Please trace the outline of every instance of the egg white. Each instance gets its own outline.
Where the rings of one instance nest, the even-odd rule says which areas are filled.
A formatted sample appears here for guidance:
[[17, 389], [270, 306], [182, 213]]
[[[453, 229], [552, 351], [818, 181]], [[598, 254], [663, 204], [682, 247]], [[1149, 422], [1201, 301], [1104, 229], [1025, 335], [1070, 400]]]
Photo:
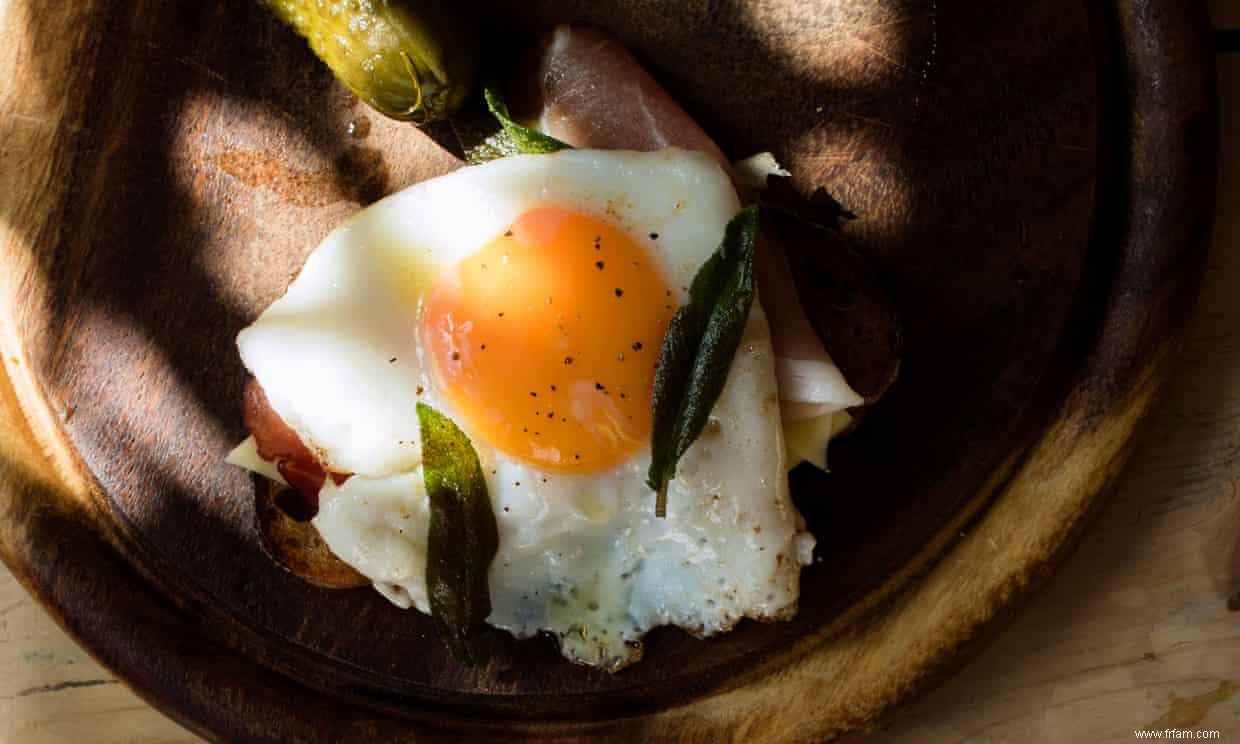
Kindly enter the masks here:
[[417, 321], [421, 298], [441, 270], [477, 252], [529, 209], [553, 204], [593, 215], [620, 227], [644, 246], [682, 296], [700, 265], [714, 252], [739, 203], [728, 177], [709, 156], [677, 149], [652, 152], [570, 150], [547, 155], [509, 157], [418, 184], [367, 208], [332, 233], [312, 254], [290, 289], [237, 338], [243, 361], [263, 387], [274, 410], [336, 471], [356, 473], [342, 485], [326, 482], [314, 524], [334, 552], [368, 578], [395, 604], [428, 612], [425, 573], [427, 501], [421, 478], [417, 401], [438, 407], [470, 435], [484, 467], [500, 533], [499, 552], [490, 571], [491, 624], [523, 637], [545, 630], [557, 636], [566, 657], [613, 670], [638, 658], [643, 633], [667, 623], [704, 635], [729, 629], [741, 618], [779, 619], [795, 612], [800, 568], [810, 560], [813, 542], [789, 498], [774, 362], [766, 317], [757, 301], [707, 429], [685, 454], [669, 491], [667, 519], [654, 518], [654, 495], [644, 483], [650, 455], [643, 449], [617, 468], [584, 474], [547, 473], [495, 449], [456, 414], [424, 366]]

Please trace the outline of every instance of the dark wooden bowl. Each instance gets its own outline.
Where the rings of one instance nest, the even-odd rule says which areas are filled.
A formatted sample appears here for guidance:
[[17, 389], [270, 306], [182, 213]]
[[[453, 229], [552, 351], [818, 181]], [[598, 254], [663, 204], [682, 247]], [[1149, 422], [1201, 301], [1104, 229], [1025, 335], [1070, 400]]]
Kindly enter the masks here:
[[976, 3], [972, 0], [640, 2], [498, 2], [475, 11], [516, 43], [560, 20], [590, 20], [617, 32], [733, 155], [773, 148], [803, 187], [825, 186], [858, 216], [845, 234], [880, 267], [906, 319], [903, 376], [853, 435], [833, 449], [834, 473], [795, 472], [794, 492], [819, 540], [819, 562], [805, 571], [802, 608], [794, 622], [744, 627], [707, 642], [668, 629], [652, 634], [644, 663], [614, 676], [566, 664], [548, 641], [506, 642], [490, 666], [462, 670], [428, 636], [428, 619], [393, 608], [371, 590], [327, 591], [300, 582], [263, 556], [252, 524], [254, 482], [220, 458], [240, 437], [243, 373], [232, 339], [273, 298], [329, 228], [364, 203], [456, 164], [423, 132], [377, 118], [339, 88], [301, 43], [248, 0], [9, 2], [0, 20], [0, 346], [0, 555], [75, 638], [155, 705], [197, 732], [225, 740], [330, 741], [357, 739], [604, 735], [618, 739], [807, 741], [865, 725], [951, 666], [1061, 559], [1125, 459], [1133, 432], [1167, 373], [1204, 264], [1214, 186], [1214, 90], [1204, 8], [1186, 0], [1127, 0]]

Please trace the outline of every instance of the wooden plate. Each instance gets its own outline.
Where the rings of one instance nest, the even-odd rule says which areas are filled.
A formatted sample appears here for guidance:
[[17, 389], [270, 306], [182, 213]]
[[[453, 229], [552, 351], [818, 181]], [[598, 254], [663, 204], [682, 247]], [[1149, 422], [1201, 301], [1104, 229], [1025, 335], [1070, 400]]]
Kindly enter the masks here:
[[652, 634], [644, 663], [613, 677], [564, 663], [547, 641], [509, 642], [487, 668], [459, 669], [429, 637], [426, 618], [394, 609], [373, 591], [322, 591], [299, 582], [262, 556], [251, 521], [254, 483], [220, 458], [240, 436], [242, 371], [232, 337], [281, 291], [319, 237], [361, 204], [455, 164], [419, 131], [378, 119], [341, 91], [298, 41], [247, 0], [210, 3], [97, 0], [63, 3], [11, 0], [0, 5], [0, 345], [0, 552], [14, 572], [80, 642], [157, 706], [195, 731], [225, 740], [314, 741], [424, 737], [566, 736], [818, 739], [862, 726], [955, 664], [1063, 556], [1124, 460], [1133, 431], [1167, 372], [1201, 272], [1213, 200], [1214, 92], [1204, 8], [1182, 0], [999, 2], [931, 0], [499, 2], [475, 11], [516, 43], [560, 19], [590, 20], [616, 30], [734, 155], [772, 148], [806, 186], [824, 185], [857, 215], [847, 234], [885, 273], [906, 319], [903, 377], [856, 433], [833, 450], [833, 474], [796, 471], [793, 489], [819, 540], [818, 562], [806, 571], [799, 617], [701, 642], [669, 629]]

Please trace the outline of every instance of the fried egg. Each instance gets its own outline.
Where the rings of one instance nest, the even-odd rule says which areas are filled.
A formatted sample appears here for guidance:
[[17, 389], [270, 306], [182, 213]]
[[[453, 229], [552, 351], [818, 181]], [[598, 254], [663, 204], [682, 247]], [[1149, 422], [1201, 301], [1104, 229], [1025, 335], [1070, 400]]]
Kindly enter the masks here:
[[[727, 630], [742, 618], [781, 619], [795, 613], [800, 568], [811, 560], [813, 541], [789, 498], [774, 358], [761, 298], [754, 303], [740, 346], [705, 431], [684, 455], [669, 490], [667, 518], [654, 516], [654, 495], [647, 485], [653, 376], [664, 333], [698, 269], [719, 245], [725, 226], [741, 207], [729, 178], [709, 155], [671, 149], [655, 152], [573, 150], [500, 159], [415, 185], [367, 208], [332, 232], [310, 256], [287, 292], [237, 337], [240, 354], [275, 410], [331, 472], [354, 474], [342, 483], [327, 479], [313, 523], [331, 549], [395, 604], [429, 612], [425, 580], [428, 501], [422, 481], [417, 402], [429, 403], [454, 420], [469, 435], [483, 466], [501, 540], [488, 577], [493, 609], [487, 622], [521, 637], [548, 632], [573, 661], [614, 670], [639, 658], [644, 633], [669, 623], [703, 636]], [[232, 459], [257, 471], [265, 467], [251, 447]]]

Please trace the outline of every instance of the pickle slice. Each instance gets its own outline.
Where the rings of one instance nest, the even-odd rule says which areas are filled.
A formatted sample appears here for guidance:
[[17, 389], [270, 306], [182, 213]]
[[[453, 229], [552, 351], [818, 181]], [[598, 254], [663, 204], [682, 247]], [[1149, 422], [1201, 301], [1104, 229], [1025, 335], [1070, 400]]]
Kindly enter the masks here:
[[258, 0], [308, 41], [312, 50], [350, 90], [380, 113], [395, 119], [422, 124], [446, 118], [465, 101], [473, 87], [479, 51], [476, 34], [437, 0]]

